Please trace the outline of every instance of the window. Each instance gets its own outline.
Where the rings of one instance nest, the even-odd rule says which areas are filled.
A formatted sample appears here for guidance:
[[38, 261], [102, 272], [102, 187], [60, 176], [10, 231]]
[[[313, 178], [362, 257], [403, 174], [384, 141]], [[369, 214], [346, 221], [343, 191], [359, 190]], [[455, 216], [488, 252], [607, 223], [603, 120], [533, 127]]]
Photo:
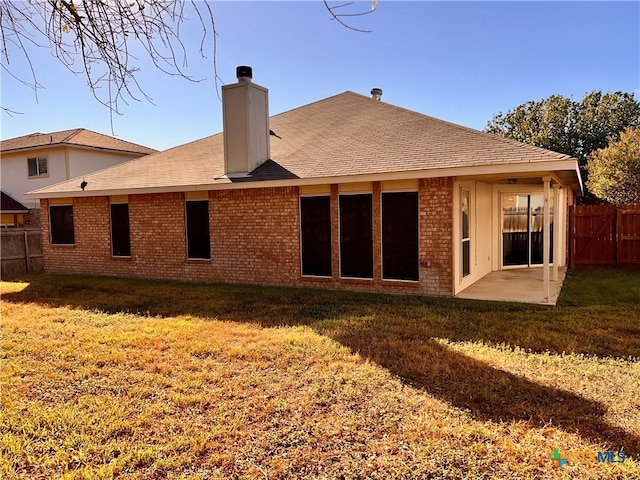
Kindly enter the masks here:
[[470, 191], [462, 189], [461, 192], [461, 253], [462, 277], [468, 276], [470, 273]]
[[418, 226], [418, 192], [399, 192], [397, 193], [382, 193], [382, 273], [384, 279], [419, 281], [419, 249]]
[[28, 158], [28, 177], [39, 177], [48, 175], [47, 157], [35, 157], [33, 158]]
[[332, 276], [331, 228], [330, 196], [319, 196], [315, 197], [300, 197], [302, 271], [302, 275], [327, 276]]
[[373, 243], [372, 220], [372, 194], [357, 194], [355, 195], [340, 195], [339, 200], [340, 226], [340, 273], [341, 277], [373, 278]]
[[72, 245], [75, 243], [74, 232], [73, 209], [72, 205], [55, 205], [50, 207], [49, 211], [50, 221], [50, 225], [51, 243], [54, 245]]
[[[543, 263], [544, 211], [544, 198], [542, 194], [501, 194], [503, 223], [502, 228], [502, 267], [513, 266], [529, 266]], [[550, 240], [549, 261], [553, 262], [553, 203], [550, 204]]]
[[187, 253], [189, 259], [211, 259], [210, 247], [209, 210], [208, 200], [186, 201], [186, 218], [187, 240]]
[[112, 251], [112, 255], [118, 257], [131, 257], [130, 240], [129, 210], [127, 203], [116, 203], [114, 204], [110, 204], [111, 228]]

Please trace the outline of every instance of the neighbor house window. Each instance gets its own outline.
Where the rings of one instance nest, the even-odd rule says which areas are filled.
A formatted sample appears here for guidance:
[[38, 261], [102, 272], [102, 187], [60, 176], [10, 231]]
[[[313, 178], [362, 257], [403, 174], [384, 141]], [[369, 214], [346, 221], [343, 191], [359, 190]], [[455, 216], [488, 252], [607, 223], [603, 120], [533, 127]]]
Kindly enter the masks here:
[[209, 209], [208, 200], [188, 200], [186, 203], [187, 254], [189, 259], [211, 259], [210, 246]]
[[302, 271], [302, 275], [325, 276], [332, 276], [331, 225], [330, 196], [315, 196], [313, 197], [300, 197]]
[[340, 273], [341, 277], [373, 278], [373, 241], [372, 218], [372, 194], [355, 194], [353, 195], [340, 195], [339, 200], [340, 228]]
[[462, 189], [461, 192], [461, 255], [462, 277], [468, 276], [470, 273], [470, 191]]
[[419, 249], [418, 226], [418, 192], [391, 192], [382, 194], [382, 274], [384, 279], [419, 281]]
[[28, 158], [28, 177], [37, 177], [48, 176], [48, 172], [47, 157], [34, 157], [32, 158]]
[[56, 245], [71, 245], [75, 244], [74, 229], [73, 208], [72, 205], [51, 205], [49, 209], [51, 244]]
[[128, 203], [112, 203], [110, 206], [111, 228], [112, 251], [112, 255], [118, 257], [131, 257], [130, 236], [129, 214]]

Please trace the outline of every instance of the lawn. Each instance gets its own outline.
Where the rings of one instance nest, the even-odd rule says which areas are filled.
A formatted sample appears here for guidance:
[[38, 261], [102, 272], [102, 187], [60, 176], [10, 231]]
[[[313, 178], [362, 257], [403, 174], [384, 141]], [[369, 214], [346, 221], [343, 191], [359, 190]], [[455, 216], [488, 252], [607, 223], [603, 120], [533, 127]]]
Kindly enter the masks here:
[[[30, 478], [349, 479], [491, 478], [534, 479], [556, 478], [605, 479], [640, 478], [640, 271], [591, 270], [570, 271], [557, 307], [435, 298], [228, 285], [209, 285], [73, 276], [36, 275], [1, 284], [2, 309], [0, 478]], [[551, 458], [555, 452], [569, 460], [561, 469]]]

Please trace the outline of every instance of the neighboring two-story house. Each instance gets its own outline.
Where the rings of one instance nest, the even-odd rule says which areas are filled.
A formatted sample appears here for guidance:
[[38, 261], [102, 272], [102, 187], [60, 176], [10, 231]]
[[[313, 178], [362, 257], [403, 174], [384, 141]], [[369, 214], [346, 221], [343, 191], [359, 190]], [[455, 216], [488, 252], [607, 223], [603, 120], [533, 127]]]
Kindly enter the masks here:
[[48, 133], [36, 133], [4, 140], [0, 142], [1, 174], [2, 191], [29, 209], [39, 209], [39, 201], [25, 198], [24, 193], [88, 174], [123, 162], [156, 152], [156, 150], [82, 128]]

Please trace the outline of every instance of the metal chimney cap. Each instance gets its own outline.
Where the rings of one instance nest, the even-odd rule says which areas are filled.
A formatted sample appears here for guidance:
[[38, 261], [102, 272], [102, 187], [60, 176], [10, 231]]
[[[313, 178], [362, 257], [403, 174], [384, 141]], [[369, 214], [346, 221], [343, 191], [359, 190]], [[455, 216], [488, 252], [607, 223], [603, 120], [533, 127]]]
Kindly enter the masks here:
[[252, 68], [249, 66], [237, 66], [236, 69], [236, 73], [237, 79], [241, 81], [244, 80], [244, 81], [253, 79], [252, 78]]
[[371, 91], [372, 98], [379, 101], [383, 93], [382, 89], [378, 88], [373, 88]]

